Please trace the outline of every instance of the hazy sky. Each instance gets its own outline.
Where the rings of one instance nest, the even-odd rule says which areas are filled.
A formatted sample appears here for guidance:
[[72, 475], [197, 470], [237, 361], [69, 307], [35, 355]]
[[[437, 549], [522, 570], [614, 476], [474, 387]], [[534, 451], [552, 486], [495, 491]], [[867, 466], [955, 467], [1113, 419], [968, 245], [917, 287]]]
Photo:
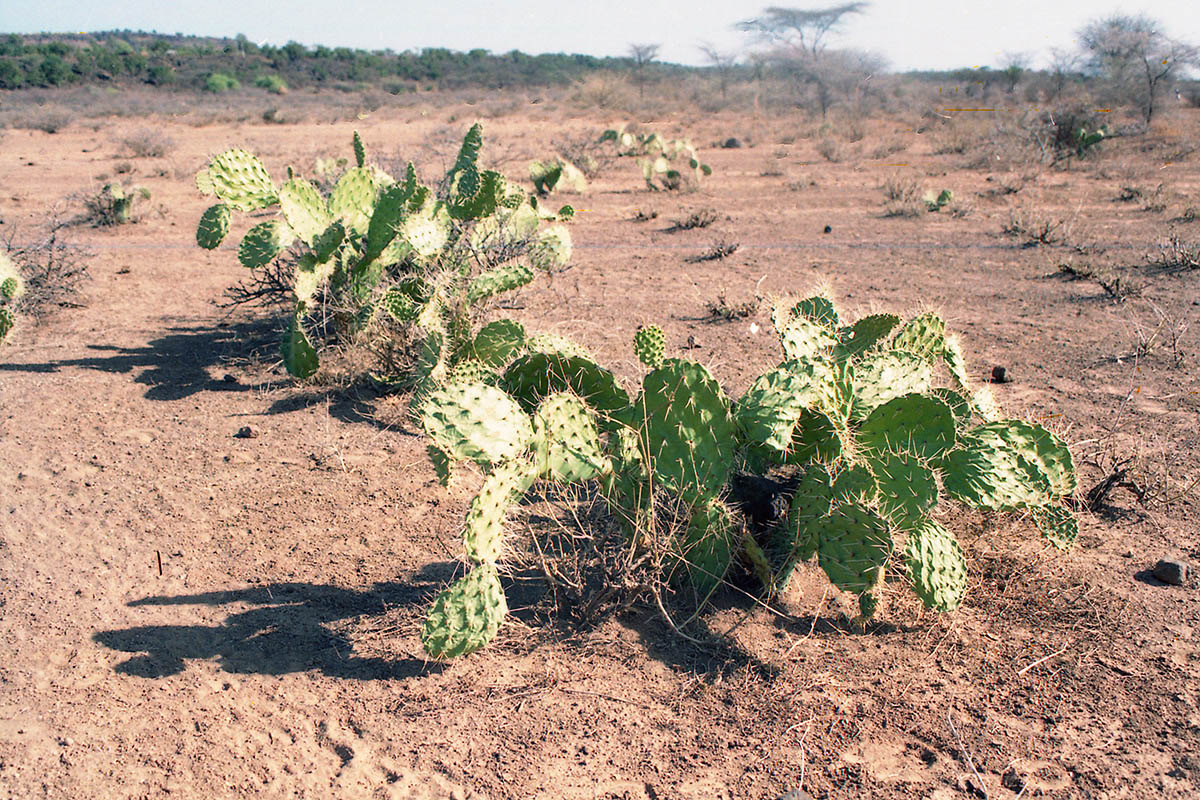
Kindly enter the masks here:
[[[742, 51], [749, 41], [732, 26], [775, 3], [799, 7], [829, 6], [839, 0], [716, 0], [615, 2], [567, 0], [338, 0], [175, 0], [0, 0], [0, 32], [71, 32], [124, 29], [221, 36], [243, 33], [256, 42], [318, 44], [392, 50], [441, 46], [457, 50], [484, 48], [498, 53], [518, 49], [528, 53], [569, 52], [623, 56], [631, 43], [661, 43], [660, 59], [682, 63], [704, 63], [697, 45], [705, 41], [729, 51]], [[864, 15], [850, 18], [843, 33], [832, 44], [873, 50], [885, 55], [894, 69], [928, 69], [997, 64], [1005, 52], [1028, 52], [1040, 59], [1050, 47], [1071, 47], [1075, 31], [1087, 20], [1117, 11], [1147, 14], [1161, 21], [1169, 35], [1200, 44], [1200, 14], [1197, 0], [1151, 0], [1137, 4], [1108, 3], [1104, 0], [958, 0], [876, 0]]]

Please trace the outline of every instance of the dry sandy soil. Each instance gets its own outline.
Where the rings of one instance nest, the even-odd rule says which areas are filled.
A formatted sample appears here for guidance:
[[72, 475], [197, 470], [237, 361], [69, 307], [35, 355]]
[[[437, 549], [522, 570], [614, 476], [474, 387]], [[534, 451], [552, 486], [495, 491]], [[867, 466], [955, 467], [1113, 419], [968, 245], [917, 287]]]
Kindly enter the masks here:
[[[132, 159], [132, 180], [153, 193], [136, 225], [69, 231], [94, 252], [79, 305], [22, 328], [0, 354], [0, 792], [3, 797], [774, 798], [801, 787], [814, 798], [1196, 797], [1200, 790], [1200, 630], [1196, 586], [1165, 586], [1148, 573], [1160, 557], [1200, 560], [1195, 494], [1179, 496], [1199, 470], [1197, 352], [1200, 270], [1166, 271], [1145, 266], [1176, 215], [1200, 200], [1200, 156], [1189, 154], [1200, 112], [1182, 112], [1148, 137], [1113, 142], [1100, 158], [1067, 169], [965, 170], [961, 155], [933, 155], [929, 132], [877, 122], [867, 136], [897, 139], [907, 148], [884, 158], [825, 162], [796, 122], [728, 117], [661, 120], [656, 127], [695, 139], [716, 171], [698, 194], [648, 194], [633, 164], [618, 164], [579, 199], [574, 268], [523, 292], [511, 314], [534, 327], [575, 337], [629, 381], [636, 372], [629, 341], [639, 323], [662, 323], [672, 349], [709, 364], [734, 397], [778, 356], [763, 314], [723, 324], [705, 319], [709, 305], [829, 283], [847, 311], [939, 309], [961, 334], [977, 378], [1003, 364], [1014, 381], [993, 387], [1009, 414], [1048, 419], [1073, 445], [1085, 489], [1129, 456], [1138, 488], [1169, 487], [1166, 497], [1119, 488], [1082, 521], [1078, 547], [1064, 557], [1040, 542], [1028, 520], [963, 513], [952, 518], [971, 563], [969, 598], [957, 613], [926, 614], [901, 584], [892, 584], [877, 623], [860, 632], [815, 566], [806, 569], [774, 610], [756, 606], [731, 589], [689, 630], [708, 645], [681, 640], [646, 603], [582, 629], [552, 603], [537, 576], [515, 571], [509, 595], [515, 611], [493, 647], [448, 665], [424, 660], [417, 635], [426, 604], [454, 573], [469, 485], [442, 489], [403, 414], [404, 399], [357, 386], [292, 384], [277, 364], [278, 318], [215, 304], [242, 274], [230, 243], [213, 253], [194, 247], [193, 228], [205, 204], [190, 179], [214, 152], [243, 145], [262, 155], [274, 173], [347, 151], [354, 126], [378, 153], [412, 158], [434, 175], [473, 117], [465, 107], [427, 113], [380, 111], [354, 124], [188, 126], [171, 121], [119, 120], [95, 130], [76, 124], [55, 135], [10, 129], [0, 141], [1, 229], [31, 238], [59, 199], [94, 187], [123, 160], [116, 140], [125, 130], [160, 125], [176, 144], [165, 158]], [[567, 119], [542, 105], [485, 123], [486, 150], [513, 176], [563, 132], [596, 132], [613, 118]], [[897, 172], [970, 202], [972, 214], [884, 218], [881, 184]], [[1032, 247], [1000, 232], [1013, 208], [1067, 218], [1073, 245]], [[1129, 296], [1114, 299], [1097, 281], [1062, 273], [1061, 262], [1122, 276]], [[1117, 200], [1123, 186], [1162, 184], [1167, 209]], [[708, 229], [667, 233], [670, 221], [707, 206], [720, 216]], [[702, 264], [687, 261], [722, 238], [742, 245], [730, 258]], [[534, 503], [512, 524], [535, 527], [547, 512]], [[1176, 224], [1183, 238], [1200, 239], [1200, 222]], [[716, 149], [730, 135], [748, 146]], [[247, 424], [261, 435], [233, 438]]]

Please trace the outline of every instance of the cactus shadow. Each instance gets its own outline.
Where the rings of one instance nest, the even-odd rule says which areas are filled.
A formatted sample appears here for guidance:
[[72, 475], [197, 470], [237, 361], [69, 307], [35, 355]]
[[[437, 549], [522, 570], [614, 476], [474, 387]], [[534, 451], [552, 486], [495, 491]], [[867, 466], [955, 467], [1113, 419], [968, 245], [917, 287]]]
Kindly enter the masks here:
[[251, 320], [196, 328], [172, 327], [167, 333], [140, 346], [126, 347], [103, 344], [88, 345], [90, 356], [52, 361], [16, 363], [0, 363], [0, 371], [52, 373], [70, 369], [91, 370], [115, 374], [136, 373], [135, 382], [148, 386], [144, 396], [149, 400], [170, 401], [183, 399], [203, 391], [230, 392], [245, 392], [255, 388], [252, 384], [225, 381], [220, 377], [214, 378], [210, 371], [236, 358], [252, 358], [268, 344], [273, 345], [278, 337], [276, 322], [269, 320]]
[[107, 648], [132, 655], [114, 668], [117, 673], [146, 678], [161, 678], [183, 672], [188, 660], [215, 660], [223, 671], [236, 674], [279, 675], [316, 670], [331, 677], [359, 680], [401, 680], [439, 672], [443, 665], [398, 653], [375, 654], [377, 647], [359, 647], [385, 637], [396, 639], [396, 618], [416, 617], [441, 587], [454, 566], [423, 570], [432, 578], [435, 574], [439, 580], [378, 583], [363, 591], [310, 583], [277, 583], [242, 589], [186, 595], [145, 597], [128, 603], [133, 608], [156, 606], [233, 606], [237, 608], [216, 624], [187, 624], [151, 625], [96, 632], [91, 639]]

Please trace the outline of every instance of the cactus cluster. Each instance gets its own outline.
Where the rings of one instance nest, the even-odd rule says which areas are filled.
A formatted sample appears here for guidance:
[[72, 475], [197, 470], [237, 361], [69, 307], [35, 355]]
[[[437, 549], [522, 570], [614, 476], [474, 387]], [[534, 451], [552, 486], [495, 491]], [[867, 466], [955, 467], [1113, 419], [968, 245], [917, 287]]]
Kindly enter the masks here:
[[[423, 632], [426, 649], [436, 658], [471, 652], [494, 636], [504, 612], [503, 594], [495, 590], [495, 565], [503, 553], [504, 516], [513, 503], [538, 480], [600, 482], [612, 513], [637, 547], [666, 547], [670, 582], [704, 600], [734, 568], [753, 574], [768, 596], [784, 587], [798, 564], [814, 558], [835, 587], [857, 596], [863, 619], [876, 613], [878, 588], [890, 569], [908, 582], [926, 607], [940, 612], [958, 608], [968, 587], [967, 561], [955, 537], [938, 519], [943, 500], [985, 510], [1026, 512], [1052, 546], [1066, 551], [1075, 541], [1078, 525], [1065, 500], [1077, 490], [1072, 455], [1060, 439], [1036, 423], [998, 417], [989, 389], [972, 385], [958, 341], [935, 312], [904, 319], [894, 314], [873, 314], [848, 323], [827, 296], [776, 300], [771, 314], [783, 360], [757, 378], [735, 403], [706, 368], [692, 361], [664, 357], [664, 333], [654, 325], [638, 329], [633, 350], [649, 370], [632, 400], [605, 369], [571, 343], [530, 336], [514, 321], [499, 321], [480, 331], [472, 347], [477, 365], [467, 384], [445, 383], [425, 398], [419, 410], [435, 464], [445, 480], [460, 460], [482, 465], [489, 473], [466, 518], [465, 552], [476, 568], [437, 599]], [[740, 488], [748, 478], [781, 487], [774, 499], [787, 508], [766, 516]]]
[[5, 251], [0, 250], [0, 345], [4, 344], [16, 324], [15, 306], [25, 292], [24, 281], [17, 267]]
[[600, 142], [612, 142], [619, 156], [635, 157], [647, 186], [651, 191], [666, 190], [676, 190], [699, 187], [702, 177], [711, 175], [713, 169], [700, 161], [696, 148], [688, 140], [669, 140], [654, 132], [637, 133], [627, 130], [625, 124], [616, 128], [605, 130], [600, 137]]
[[953, 192], [949, 189], [945, 189], [936, 195], [931, 191], [925, 193], [922, 198], [928, 212], [936, 212], [953, 202], [954, 198]]
[[289, 172], [287, 180], [277, 184], [259, 158], [244, 150], [232, 149], [217, 155], [196, 177], [197, 188], [218, 201], [203, 213], [196, 230], [196, 244], [206, 249], [219, 248], [231, 232], [234, 213], [277, 209], [277, 216], [254, 224], [242, 236], [236, 252], [241, 264], [251, 270], [265, 268], [285, 256], [292, 271], [292, 310], [282, 344], [283, 362], [292, 376], [307, 378], [319, 368], [319, 355], [307, 328], [311, 316], [321, 303], [331, 310], [339, 333], [355, 333], [374, 323], [415, 326], [425, 338], [416, 381], [423, 385], [443, 379], [469, 346], [478, 304], [533, 281], [535, 270], [555, 270], [570, 260], [571, 237], [564, 225], [543, 223], [567, 221], [574, 212], [567, 206], [552, 214], [498, 172], [479, 169], [482, 129], [477, 123], [467, 133], [453, 165], [436, 190], [421, 184], [411, 163], [400, 180], [371, 164], [359, 133], [353, 135], [354, 162], [325, 190], [318, 184]]

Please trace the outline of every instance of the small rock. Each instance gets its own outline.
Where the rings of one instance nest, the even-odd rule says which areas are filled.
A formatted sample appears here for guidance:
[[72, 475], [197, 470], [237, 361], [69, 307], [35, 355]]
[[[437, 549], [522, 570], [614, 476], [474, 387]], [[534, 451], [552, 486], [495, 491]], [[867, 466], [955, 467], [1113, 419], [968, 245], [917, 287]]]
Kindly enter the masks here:
[[1153, 576], [1163, 582], [1171, 585], [1180, 586], [1186, 583], [1190, 571], [1189, 565], [1181, 561], [1170, 559], [1159, 560], [1153, 570]]
[[247, 425], [240, 428], [234, 436], [242, 439], [256, 438], [260, 435], [260, 431], [257, 429]]
[[991, 379], [993, 383], [1005, 383], [1011, 380], [1007, 375], [1005, 366], [995, 366], [992, 368]]
[[222, 379], [224, 381], [222, 382], [231, 384], [238, 383], [238, 378], [234, 375], [229, 373], [225, 373]]
[[726, 149], [737, 149], [743, 146], [740, 140], [735, 137], [730, 137], [723, 142], [722, 147]]
[[824, 228], [824, 234], [828, 234], [832, 233], [832, 226], [827, 224]]
[[778, 800], [812, 800], [811, 795], [802, 789], [798, 788], [780, 796]]

